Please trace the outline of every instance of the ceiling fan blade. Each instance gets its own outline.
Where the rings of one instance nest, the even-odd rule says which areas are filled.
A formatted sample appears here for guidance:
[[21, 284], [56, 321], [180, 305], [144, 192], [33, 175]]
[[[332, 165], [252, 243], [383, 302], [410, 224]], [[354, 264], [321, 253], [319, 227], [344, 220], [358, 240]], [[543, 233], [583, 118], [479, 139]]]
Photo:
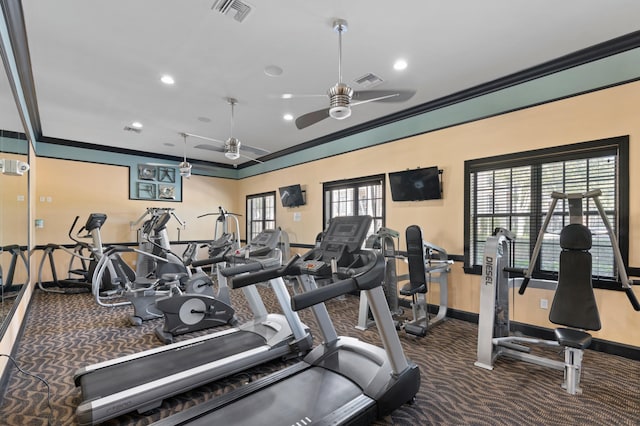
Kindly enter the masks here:
[[308, 98], [323, 97], [327, 97], [327, 93], [319, 94], [297, 94], [287, 93], [285, 94], [273, 95], [270, 97], [281, 99], [285, 99]]
[[366, 90], [364, 91], [355, 91], [352, 98], [352, 105], [359, 103], [369, 102], [373, 101], [378, 102], [404, 102], [410, 99], [415, 93], [415, 91], [407, 90]]
[[197, 163], [192, 163], [192, 170], [209, 171], [218, 171], [225, 170], [224, 168], [212, 165], [201, 164]]
[[296, 127], [299, 129], [303, 129], [307, 127], [317, 123], [329, 117], [329, 108], [324, 109], [315, 111], [299, 116], [295, 121]]
[[260, 160], [247, 156], [243, 154], [239, 154], [241, 157], [246, 158], [250, 160], [254, 161], [258, 163], [263, 164], [264, 162]]
[[226, 143], [223, 141], [208, 137], [195, 134], [188, 133], [184, 133], [184, 135], [197, 138], [214, 142], [219, 143], [224, 145]]
[[225, 150], [224, 146], [216, 146], [208, 144], [199, 144], [194, 146], [194, 148], [217, 152], [225, 152]]
[[258, 155], [265, 155], [270, 153], [270, 151], [265, 150], [261, 148], [250, 146], [243, 144], [240, 145], [240, 150], [243, 151], [249, 152]]

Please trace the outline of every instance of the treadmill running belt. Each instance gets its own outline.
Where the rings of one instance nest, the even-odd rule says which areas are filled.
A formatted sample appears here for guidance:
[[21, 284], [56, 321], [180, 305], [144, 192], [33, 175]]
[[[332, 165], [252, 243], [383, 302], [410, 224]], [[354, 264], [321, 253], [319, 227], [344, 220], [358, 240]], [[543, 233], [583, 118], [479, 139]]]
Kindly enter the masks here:
[[[231, 425], [235, 424], [252, 425], [281, 425], [314, 424], [341, 407], [362, 396], [362, 389], [345, 377], [326, 369], [316, 367], [312, 367], [263, 389], [216, 410], [179, 424], [183, 424], [208, 426], [218, 424]], [[187, 410], [181, 414], [188, 414]], [[179, 413], [176, 417], [181, 418]], [[370, 400], [373, 406], [374, 401]]]
[[146, 383], [194, 368], [232, 355], [241, 353], [265, 344], [264, 338], [256, 333], [244, 331], [239, 331], [188, 346], [154, 354], [150, 356], [111, 366], [88, 373], [80, 378], [84, 400], [92, 400], [126, 390], [138, 385]]

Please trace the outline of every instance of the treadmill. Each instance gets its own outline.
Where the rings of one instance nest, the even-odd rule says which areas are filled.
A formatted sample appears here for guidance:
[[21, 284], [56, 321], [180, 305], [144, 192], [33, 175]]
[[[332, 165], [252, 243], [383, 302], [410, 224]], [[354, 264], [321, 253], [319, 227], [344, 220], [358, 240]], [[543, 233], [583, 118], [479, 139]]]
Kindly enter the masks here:
[[[292, 309], [297, 310], [309, 307], [313, 310], [322, 333], [323, 343], [315, 348], [300, 362], [214, 399], [154, 423], [154, 425], [210, 425], [214, 424], [235, 425], [317, 425], [368, 424], [388, 414], [405, 403], [413, 401], [420, 386], [420, 374], [417, 366], [406, 359], [381, 287], [384, 274], [384, 258], [380, 253], [360, 249], [371, 224], [371, 216], [333, 218], [319, 248], [314, 249], [301, 258], [293, 261], [284, 266], [233, 278], [229, 286], [236, 288], [279, 275], [298, 275], [305, 292], [292, 297]], [[366, 292], [384, 348], [369, 344], [354, 338], [337, 336], [323, 301], [357, 290]], [[331, 283], [318, 288], [313, 277], [332, 278]]]
[[[254, 315], [254, 319], [236, 327], [88, 366], [78, 370], [74, 376], [76, 386], [81, 387], [82, 401], [76, 409], [77, 422], [81, 425], [96, 424], [135, 410], [141, 413], [159, 407], [164, 399], [277, 358], [294, 358], [305, 354], [312, 348], [312, 338], [306, 326], [301, 322], [297, 313], [291, 310], [290, 296], [282, 277], [274, 277], [269, 281], [284, 314], [269, 314], [255, 286], [242, 287], [243, 292]], [[225, 259], [235, 265], [222, 270], [222, 278], [281, 264], [281, 255], [276, 248], [280, 238], [280, 230], [265, 230], [248, 245]], [[220, 258], [211, 258], [210, 263], [220, 263]], [[253, 251], [261, 255], [255, 258], [251, 257]], [[276, 254], [269, 257], [266, 252]]]

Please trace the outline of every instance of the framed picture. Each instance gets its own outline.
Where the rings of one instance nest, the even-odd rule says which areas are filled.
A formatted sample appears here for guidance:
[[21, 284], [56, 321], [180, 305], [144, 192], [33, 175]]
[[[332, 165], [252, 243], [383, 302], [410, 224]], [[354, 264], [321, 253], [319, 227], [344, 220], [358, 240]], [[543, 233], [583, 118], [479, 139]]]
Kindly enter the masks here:
[[170, 165], [159, 165], [140, 163], [130, 167], [130, 178], [129, 182], [130, 188], [129, 195], [129, 199], [182, 202], [182, 180], [177, 165], [174, 167]]
[[148, 182], [137, 182], [137, 197], [140, 199], [149, 199], [153, 200], [156, 199], [156, 184]]
[[157, 169], [155, 166], [143, 164], [139, 164], [138, 167], [138, 179], [143, 180], [155, 180], [157, 175]]

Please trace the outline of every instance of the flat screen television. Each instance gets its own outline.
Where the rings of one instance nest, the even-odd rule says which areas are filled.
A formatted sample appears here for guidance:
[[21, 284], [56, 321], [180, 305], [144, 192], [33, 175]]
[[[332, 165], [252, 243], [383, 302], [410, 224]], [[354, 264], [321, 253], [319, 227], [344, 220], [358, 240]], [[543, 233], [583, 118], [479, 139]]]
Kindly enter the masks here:
[[305, 200], [304, 198], [302, 189], [300, 184], [289, 185], [291, 186], [280, 187], [279, 190], [280, 197], [283, 207], [297, 207], [305, 204]]
[[440, 174], [437, 166], [415, 169], [389, 173], [389, 181], [393, 201], [415, 201], [441, 199], [442, 195], [440, 178]]

